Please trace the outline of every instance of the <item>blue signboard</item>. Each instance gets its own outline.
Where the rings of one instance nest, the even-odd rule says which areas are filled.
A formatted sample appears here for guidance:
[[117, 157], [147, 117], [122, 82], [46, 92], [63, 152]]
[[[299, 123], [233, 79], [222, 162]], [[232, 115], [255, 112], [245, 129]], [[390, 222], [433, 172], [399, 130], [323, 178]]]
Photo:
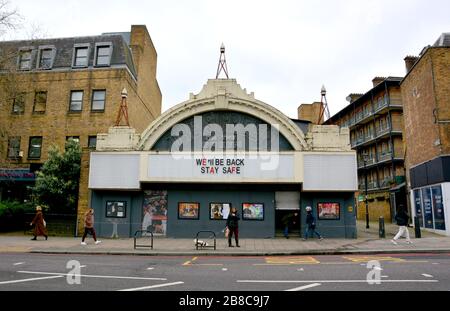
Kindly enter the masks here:
[[428, 228], [433, 229], [433, 213], [432, 208], [431, 193], [431, 189], [429, 188], [423, 188], [422, 191], [422, 197], [424, 214], [425, 228]]
[[34, 181], [35, 179], [35, 174], [28, 169], [0, 169], [0, 181]]
[[440, 230], [446, 230], [445, 221], [444, 208], [443, 204], [442, 191], [441, 186], [435, 186], [431, 188], [432, 192], [432, 198], [434, 215], [435, 229]]
[[415, 213], [419, 220], [420, 227], [423, 227], [424, 222], [423, 219], [422, 200], [421, 202], [420, 190], [414, 190], [415, 211]]

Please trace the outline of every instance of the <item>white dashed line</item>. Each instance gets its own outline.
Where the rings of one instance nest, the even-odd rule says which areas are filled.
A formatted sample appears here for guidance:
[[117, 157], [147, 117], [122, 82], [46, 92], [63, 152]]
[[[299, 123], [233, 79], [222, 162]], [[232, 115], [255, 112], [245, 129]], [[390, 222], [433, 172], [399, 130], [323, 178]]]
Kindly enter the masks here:
[[167, 283], [163, 284], [154, 285], [142, 287], [136, 288], [125, 289], [119, 290], [117, 291], [136, 291], [148, 289], [157, 288], [163, 287], [176, 285], [183, 284], [185, 283], [183, 282], [180, 281], [180, 282]]
[[429, 274], [422, 274], [422, 276], [429, 278], [433, 278], [433, 276]]
[[24, 264], [26, 262], [18, 262], [16, 263], [12, 264], [15, 266]]
[[299, 268], [301, 269], [297, 269], [297, 271], [304, 271], [304, 268]]
[[82, 268], [86, 267], [86, 265], [81, 265], [80, 268]]
[[49, 275], [68, 276], [73, 276], [71, 277], [78, 276], [88, 278], [98, 278], [117, 279], [121, 279], [140, 280], [160, 280], [165, 281], [168, 279], [164, 278], [155, 278], [137, 277], [117, 276], [97, 275], [91, 275], [64, 273], [41, 272], [26, 271], [17, 271], [18, 273], [37, 274]]
[[314, 283], [312, 284], [311, 284], [303, 286], [290, 289], [286, 290], [287, 291], [299, 291], [310, 288], [316, 287], [322, 285], [319, 283]]
[[5, 281], [0, 282], [0, 285], [7, 284], [19, 283], [24, 282], [35, 281], [40, 280], [51, 279], [60, 278], [64, 276], [56, 275], [58, 276], [52, 276], [36, 278], [23, 279], [19, 280]]
[[154, 267], [150, 267], [145, 270], [154, 270]]
[[226, 268], [222, 268], [222, 271], [228, 271], [228, 269]]

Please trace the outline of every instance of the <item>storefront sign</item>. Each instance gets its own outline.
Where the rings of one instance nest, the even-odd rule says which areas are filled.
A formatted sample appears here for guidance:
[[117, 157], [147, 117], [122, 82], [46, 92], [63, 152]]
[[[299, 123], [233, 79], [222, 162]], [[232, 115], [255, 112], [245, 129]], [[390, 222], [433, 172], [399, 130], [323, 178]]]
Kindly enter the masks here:
[[35, 174], [29, 171], [31, 170], [27, 169], [0, 169], [0, 181], [2, 180], [17, 181], [34, 181], [35, 179]]
[[201, 180], [210, 181], [214, 180], [219, 181], [235, 181], [242, 182], [247, 180], [257, 182], [272, 181], [295, 182], [294, 177], [295, 168], [294, 163], [294, 155], [280, 154], [275, 153], [267, 155], [238, 155], [218, 154], [194, 155], [187, 157], [174, 157], [170, 154], [153, 154], [148, 156], [148, 161], [147, 176], [150, 181], [164, 180], [177, 181], [189, 180], [190, 181], [197, 181]]

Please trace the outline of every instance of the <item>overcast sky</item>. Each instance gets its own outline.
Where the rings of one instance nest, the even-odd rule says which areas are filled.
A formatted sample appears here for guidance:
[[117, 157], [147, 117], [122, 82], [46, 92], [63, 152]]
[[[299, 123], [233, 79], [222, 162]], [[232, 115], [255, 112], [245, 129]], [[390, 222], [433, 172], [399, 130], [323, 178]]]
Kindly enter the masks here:
[[[221, 42], [225, 44], [227, 61], [230, 77], [237, 79], [238, 83], [249, 92], [255, 92], [255, 97], [279, 109], [292, 118], [296, 118], [298, 104], [320, 101], [320, 90], [323, 83], [326, 87], [329, 107], [332, 115], [347, 105], [345, 98], [350, 93], [363, 93], [370, 90], [374, 76], [403, 76], [405, 72], [403, 58], [407, 55], [417, 55], [427, 44], [433, 44], [442, 32], [450, 32], [450, 0], [295, 0], [225, 0], [221, 1], [211, 0], [129, 0], [125, 1], [111, 0], [10, 0], [12, 6], [17, 7], [27, 25], [36, 25], [49, 37], [65, 37], [95, 35], [105, 32], [119, 32], [130, 31], [131, 24], [146, 24], [158, 54], [157, 78], [163, 95], [163, 111], [187, 99], [190, 92], [198, 93], [207, 79], [215, 77]], [[9, 36], [18, 39], [25, 38], [31, 30], [27, 27]]]

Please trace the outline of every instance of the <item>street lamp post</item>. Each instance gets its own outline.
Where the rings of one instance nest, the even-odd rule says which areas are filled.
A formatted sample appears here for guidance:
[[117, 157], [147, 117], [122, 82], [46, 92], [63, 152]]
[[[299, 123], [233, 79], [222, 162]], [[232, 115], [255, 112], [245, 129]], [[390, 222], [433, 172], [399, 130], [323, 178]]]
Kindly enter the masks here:
[[363, 157], [364, 164], [365, 180], [365, 199], [366, 217], [366, 229], [369, 229], [369, 218], [368, 201], [368, 194], [367, 196], [368, 189], [367, 167], [366, 169], [367, 162], [367, 157], [365, 154]]

